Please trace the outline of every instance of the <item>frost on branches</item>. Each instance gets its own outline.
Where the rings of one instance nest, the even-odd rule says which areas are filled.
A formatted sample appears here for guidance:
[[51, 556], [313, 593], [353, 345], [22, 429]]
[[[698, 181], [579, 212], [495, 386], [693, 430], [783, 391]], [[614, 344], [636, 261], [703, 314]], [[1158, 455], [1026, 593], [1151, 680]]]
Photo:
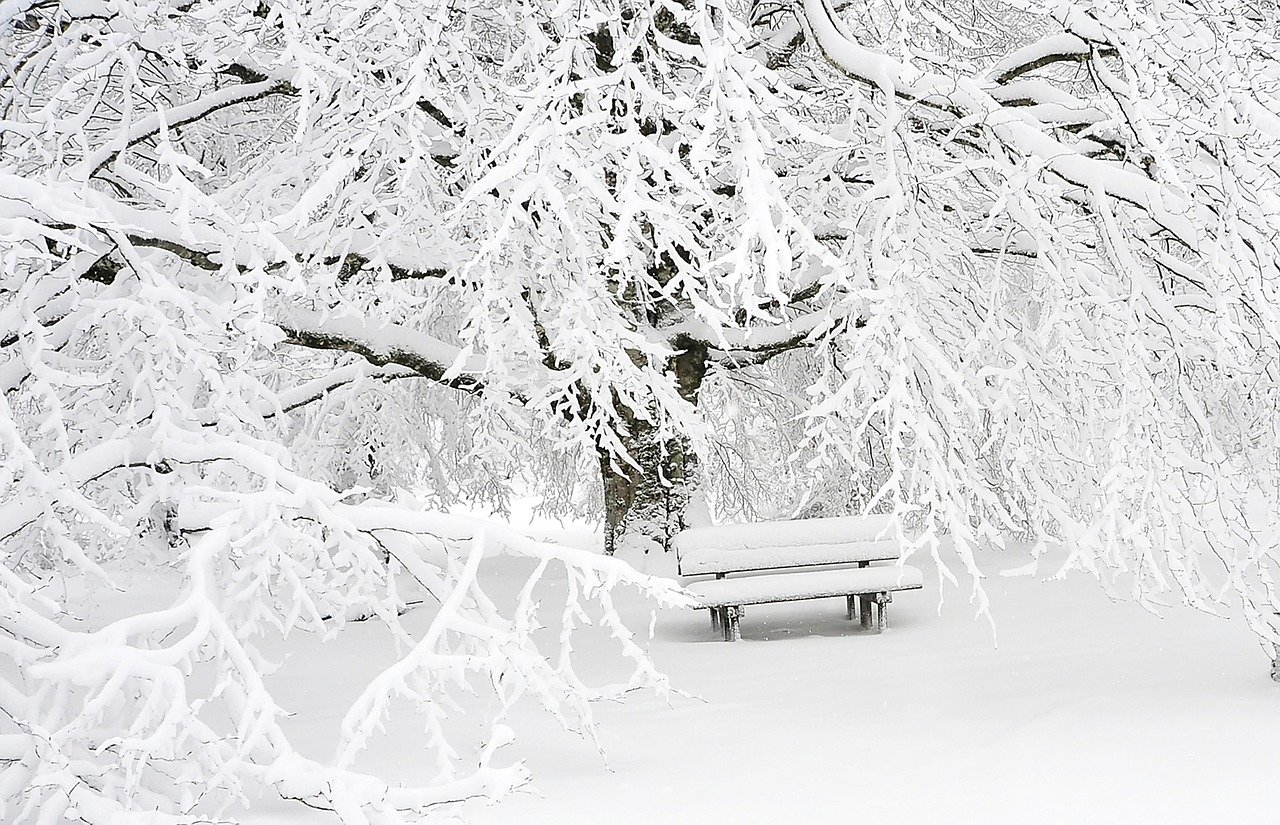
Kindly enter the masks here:
[[[569, 726], [589, 730], [591, 691], [572, 670], [572, 630], [587, 614], [610, 627], [638, 685], [665, 686], [614, 611], [609, 593], [626, 584], [668, 603], [680, 596], [613, 559], [540, 544], [437, 514], [455, 500], [504, 504], [514, 489], [535, 483], [553, 511], [604, 513], [606, 547], [663, 547], [708, 492], [718, 510], [887, 511], [949, 578], [958, 560], [986, 611], [973, 549], [1013, 532], [1068, 549], [1066, 565], [1154, 605], [1167, 593], [1209, 609], [1236, 600], [1268, 646], [1277, 634], [1277, 232], [1280, 221], [1280, 52], [1273, 4], [1003, 0], [721, 4], [695, 1], [552, 2], [0, 1], [0, 389], [0, 794], [6, 820], [52, 819], [191, 821], [264, 787], [336, 812], [346, 823], [381, 822], [473, 794], [498, 795], [523, 779], [516, 768], [456, 765], [441, 722], [449, 684], [488, 683], [504, 704], [531, 693]], [[408, 651], [354, 705], [332, 764], [309, 762], [292, 750], [268, 688], [260, 640], [298, 629], [331, 634], [351, 615], [376, 615]], [[351, 765], [394, 694], [422, 700], [440, 780], [420, 789], [389, 788]], [[521, 554], [568, 582], [568, 600], [540, 625], [535, 581], [506, 609], [486, 597], [475, 576], [493, 552]], [[155, 611], [105, 618], [88, 612], [98, 592], [147, 567], [183, 571], [173, 603]], [[400, 584], [413, 581], [436, 599], [429, 631], [413, 638], [399, 622]]]

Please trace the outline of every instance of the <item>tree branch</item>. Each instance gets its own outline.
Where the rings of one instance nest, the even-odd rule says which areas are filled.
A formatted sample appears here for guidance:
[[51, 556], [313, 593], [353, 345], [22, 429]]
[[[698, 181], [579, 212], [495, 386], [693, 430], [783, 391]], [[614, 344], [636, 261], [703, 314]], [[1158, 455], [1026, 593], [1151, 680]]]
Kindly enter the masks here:
[[[391, 324], [371, 329], [362, 322], [348, 317], [327, 317], [309, 310], [292, 310], [280, 319], [278, 324], [286, 336], [287, 343], [314, 349], [338, 350], [358, 354], [377, 367], [401, 366], [418, 375], [463, 391], [474, 392], [481, 390], [481, 382], [473, 376], [478, 369], [456, 374], [450, 371], [459, 357], [460, 349], [427, 334], [399, 325]], [[217, 253], [203, 250], [169, 239], [127, 232], [123, 234], [131, 245], [165, 251], [200, 269], [212, 272], [221, 271], [222, 265], [213, 258]], [[105, 256], [95, 260], [80, 277], [106, 285], [112, 285], [126, 264]], [[446, 270], [413, 270], [395, 266], [392, 278], [444, 277]], [[368, 264], [368, 259], [353, 252], [344, 258], [333, 257], [325, 262], [343, 260], [342, 267], [356, 271]]]
[[359, 355], [376, 366], [398, 365], [439, 383], [468, 392], [478, 392], [484, 387], [475, 375], [480, 369], [461, 371], [457, 369], [461, 350], [429, 335], [398, 324], [382, 324], [372, 330], [357, 318], [328, 316], [313, 311], [293, 310], [275, 321], [285, 334], [287, 343], [308, 348], [345, 351]]
[[1081, 154], [1057, 139], [1031, 117], [1003, 106], [976, 80], [924, 73], [900, 63], [888, 55], [868, 50], [850, 37], [826, 0], [803, 0], [803, 12], [815, 42], [831, 65], [850, 78], [897, 97], [932, 106], [973, 121], [1004, 148], [1022, 156], [1035, 158], [1066, 184], [1097, 192], [1140, 209], [1178, 242], [1193, 252], [1200, 249], [1198, 226], [1205, 223], [1185, 196], [1146, 177]]
[[1104, 56], [1117, 54], [1115, 49], [1108, 44], [1094, 44], [1077, 35], [1063, 32], [1052, 35], [1011, 52], [989, 69], [987, 73], [997, 84], [1006, 84], [1023, 75], [1048, 66], [1066, 62], [1081, 63], [1087, 61], [1096, 53]]
[[216, 90], [195, 100], [143, 118], [107, 144], [116, 144], [114, 148], [104, 146], [89, 156], [84, 163], [93, 175], [112, 162], [126, 149], [160, 133], [162, 129], [180, 127], [202, 119], [215, 112], [229, 106], [250, 102], [274, 95], [295, 95], [298, 89], [286, 81], [262, 80], [254, 83], [243, 83]]
[[[331, 256], [323, 259], [323, 263], [330, 266], [339, 265], [338, 282], [347, 283], [358, 273], [371, 265], [371, 261], [367, 256], [357, 253], [349, 253], [345, 256]], [[443, 278], [450, 276], [449, 270], [441, 267], [428, 268], [420, 270], [386, 262], [384, 264], [390, 273], [392, 281]]]
[[[396, 365], [390, 365], [372, 372], [362, 363], [356, 362], [339, 367], [326, 374], [280, 392], [273, 403], [265, 402], [259, 406], [258, 412], [263, 419], [269, 419], [281, 414], [285, 414], [324, 398], [332, 391], [355, 382], [361, 378], [368, 378], [386, 383], [402, 379], [421, 379], [421, 374]], [[212, 427], [220, 423], [214, 410], [206, 409], [200, 417], [202, 426]]]

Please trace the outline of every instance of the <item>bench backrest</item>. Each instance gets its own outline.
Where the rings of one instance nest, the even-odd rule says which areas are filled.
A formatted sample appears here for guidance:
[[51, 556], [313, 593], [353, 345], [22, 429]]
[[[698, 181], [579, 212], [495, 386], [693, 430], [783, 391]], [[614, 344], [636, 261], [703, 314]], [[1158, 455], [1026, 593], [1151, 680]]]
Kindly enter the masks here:
[[864, 517], [841, 517], [701, 527], [685, 530], [673, 537], [672, 546], [677, 555], [680, 574], [685, 576], [831, 564], [895, 560], [900, 556], [900, 543], [893, 538], [890, 515]]

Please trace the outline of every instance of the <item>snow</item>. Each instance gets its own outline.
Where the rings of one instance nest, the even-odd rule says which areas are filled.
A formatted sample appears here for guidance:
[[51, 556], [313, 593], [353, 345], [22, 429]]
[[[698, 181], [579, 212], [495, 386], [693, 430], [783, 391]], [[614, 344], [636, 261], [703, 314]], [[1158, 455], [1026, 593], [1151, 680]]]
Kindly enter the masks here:
[[96, 170], [109, 162], [126, 146], [134, 144], [165, 129], [177, 127], [238, 102], [255, 100], [284, 88], [288, 88], [287, 84], [274, 80], [266, 80], [254, 83], [245, 83], [213, 91], [194, 101], [146, 116], [130, 126], [126, 132], [106, 142], [106, 145], [88, 157], [82, 166], [86, 170]]
[[929, 74], [861, 46], [832, 15], [824, 0], [804, 0], [805, 15], [821, 50], [833, 64], [852, 77], [877, 86], [889, 95], [930, 102], [943, 102], [973, 119], [981, 120], [1005, 145], [1023, 155], [1038, 159], [1061, 179], [1073, 185], [1097, 191], [1140, 208], [1190, 250], [1199, 251], [1202, 246], [1196, 222], [1187, 213], [1194, 210], [1174, 188], [1162, 186], [1145, 177], [1070, 151], [1025, 109], [1006, 109], [1000, 106], [985, 88], [971, 81]]
[[734, 550], [764, 546], [789, 547], [812, 544], [831, 544], [856, 541], [867, 542], [883, 538], [893, 529], [891, 516], [871, 516], [867, 517], [840, 517], [704, 526], [681, 531], [673, 540], [673, 547], [679, 552], [710, 549]]
[[474, 358], [459, 364], [460, 349], [422, 331], [383, 320], [372, 321], [352, 316], [341, 316], [298, 308], [292, 308], [278, 315], [280, 326], [304, 331], [319, 336], [334, 336], [351, 341], [357, 341], [379, 358], [394, 360], [396, 353], [416, 364], [433, 365], [443, 372], [453, 367], [461, 367], [464, 372], [477, 372], [482, 365]]
[[[494, 761], [526, 760], [535, 780], [532, 788], [495, 805], [471, 802], [460, 813], [474, 825], [643, 825], [711, 821], [754, 823], [838, 821], [862, 812], [899, 825], [979, 825], [1269, 822], [1274, 820], [1280, 703], [1256, 643], [1239, 619], [1218, 619], [1187, 608], [1170, 608], [1159, 618], [1130, 603], [1110, 601], [1086, 575], [1045, 583], [1032, 577], [991, 576], [986, 583], [997, 625], [999, 646], [985, 623], [972, 620], [965, 592], [946, 584], [939, 612], [937, 576], [927, 570], [924, 593], [894, 602], [891, 629], [878, 636], [845, 619], [842, 605], [806, 601], [754, 607], [739, 644], [724, 644], [708, 629], [705, 614], [675, 608], [658, 614], [651, 652], [676, 686], [692, 695], [664, 701], [644, 694], [597, 706], [603, 758], [587, 742], [564, 732], [531, 705], [514, 707], [507, 721], [519, 738]], [[322, 759], [333, 751], [332, 725], [394, 651], [373, 623], [363, 623], [325, 647], [304, 639], [274, 679], [293, 717], [292, 728], [308, 755]], [[401, 708], [361, 766], [391, 780], [414, 781], [431, 769], [408, 707]], [[327, 815], [276, 799], [257, 801], [245, 825], [320, 825]], [[531, 563], [503, 558], [481, 574], [492, 593], [515, 594]], [[538, 524], [536, 530], [581, 545], [593, 539], [589, 529]], [[638, 627], [647, 621], [648, 605], [620, 596], [617, 606]], [[992, 571], [1023, 563], [1025, 557], [984, 551], [979, 559]], [[610, 675], [587, 644], [575, 647], [580, 669]], [[670, 564], [667, 557], [649, 557], [652, 568]], [[429, 615], [404, 617], [422, 629]], [[453, 714], [455, 725], [469, 725], [467, 714]]]
[[1090, 44], [1077, 35], [1066, 33], [1057, 33], [1015, 50], [996, 62], [987, 72], [988, 76], [1001, 80], [1007, 80], [1020, 75], [1024, 72], [1059, 58], [1087, 58], [1091, 52]]
[[742, 571], [797, 566], [897, 559], [900, 554], [898, 543], [885, 537], [892, 535], [892, 519], [888, 516], [843, 517], [765, 522], [698, 527], [683, 531], [673, 538], [672, 546], [679, 558], [680, 573], [686, 576], [737, 570]]
[[681, 575], [692, 576], [720, 572], [759, 570], [775, 568], [868, 561], [894, 560], [900, 556], [899, 544], [892, 541], [853, 541], [838, 543], [827, 543], [739, 549], [723, 548], [682, 552], [679, 558]]
[[817, 570], [738, 577], [704, 581], [685, 587], [696, 596], [702, 606], [745, 605], [895, 590], [921, 588], [923, 580], [921, 572], [912, 566], [892, 566]]

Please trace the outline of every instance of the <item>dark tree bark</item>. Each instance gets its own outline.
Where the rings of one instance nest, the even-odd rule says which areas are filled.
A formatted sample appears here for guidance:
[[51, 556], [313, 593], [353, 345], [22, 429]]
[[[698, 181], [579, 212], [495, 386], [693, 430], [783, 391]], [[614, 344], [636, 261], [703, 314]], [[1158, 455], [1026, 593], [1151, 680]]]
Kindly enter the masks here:
[[[686, 526], [686, 513], [698, 483], [698, 461], [686, 438], [662, 438], [651, 423], [631, 414], [626, 421], [626, 432], [619, 434], [634, 464], [627, 463], [602, 451], [599, 456], [605, 515], [605, 553], [611, 555], [625, 545], [639, 545], [646, 552], [669, 549], [671, 538]], [[675, 376], [682, 398], [696, 405], [699, 391], [707, 369], [707, 351], [705, 345], [692, 340], [679, 342], [685, 347], [668, 362], [668, 371]]]

